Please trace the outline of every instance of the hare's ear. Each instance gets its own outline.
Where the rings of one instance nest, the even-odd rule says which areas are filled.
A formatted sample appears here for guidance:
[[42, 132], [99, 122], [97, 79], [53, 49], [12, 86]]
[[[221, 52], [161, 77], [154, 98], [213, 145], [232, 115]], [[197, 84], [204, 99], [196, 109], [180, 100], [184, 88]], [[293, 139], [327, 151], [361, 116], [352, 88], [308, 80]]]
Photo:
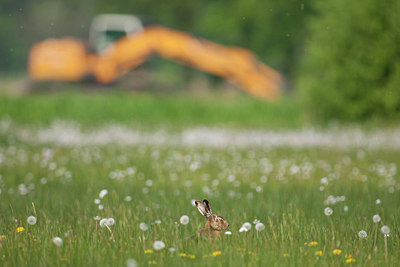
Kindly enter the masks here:
[[203, 202], [205, 206], [206, 210], [208, 214], [212, 214], [212, 211], [209, 204], [209, 201], [205, 199], [204, 201], [203, 199]]
[[207, 211], [205, 206], [201, 201], [197, 200], [196, 199], [195, 204], [196, 206], [199, 211], [203, 216], [207, 216]]

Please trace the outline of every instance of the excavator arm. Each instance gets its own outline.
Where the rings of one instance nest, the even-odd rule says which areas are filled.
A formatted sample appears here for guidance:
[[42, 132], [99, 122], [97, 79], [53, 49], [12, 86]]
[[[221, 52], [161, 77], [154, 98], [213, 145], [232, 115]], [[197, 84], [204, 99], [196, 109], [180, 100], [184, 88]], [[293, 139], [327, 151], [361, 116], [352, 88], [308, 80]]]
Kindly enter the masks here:
[[[227, 79], [252, 95], [263, 99], [272, 100], [279, 96], [282, 79], [280, 74], [257, 60], [251, 52], [243, 48], [223, 46], [206, 40], [197, 38], [187, 33], [158, 26], [145, 27], [142, 31], [127, 36], [115, 42], [99, 54], [82, 55], [83, 47], [79, 49], [79, 42], [71, 40], [49, 40], [38, 44], [31, 49], [29, 70], [32, 77], [37, 80], [78, 80], [87, 74], [93, 74], [100, 83], [110, 83], [131, 69], [141, 65], [151, 54], [157, 54], [163, 57], [204, 71]], [[68, 42], [70, 55], [61, 55], [62, 42]], [[53, 64], [51, 58], [52, 56], [59, 59]], [[56, 56], [57, 44], [60, 55]], [[51, 41], [53, 48], [45, 43]], [[68, 61], [69, 67], [62, 66]], [[74, 45], [75, 51], [71, 50]]]

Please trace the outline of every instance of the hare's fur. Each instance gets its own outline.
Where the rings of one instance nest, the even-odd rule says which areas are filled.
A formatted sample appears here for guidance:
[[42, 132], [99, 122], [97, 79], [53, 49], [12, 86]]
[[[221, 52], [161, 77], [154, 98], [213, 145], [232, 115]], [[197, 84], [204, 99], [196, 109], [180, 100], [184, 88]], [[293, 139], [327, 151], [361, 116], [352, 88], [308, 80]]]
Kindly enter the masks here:
[[206, 217], [206, 223], [204, 229], [200, 230], [199, 233], [201, 236], [207, 234], [211, 235], [212, 237], [217, 236], [221, 236], [222, 234], [222, 230], [224, 230], [228, 228], [229, 224], [223, 217], [212, 213], [208, 200], [203, 200], [203, 202], [196, 200], [195, 203], [197, 208], [202, 215]]

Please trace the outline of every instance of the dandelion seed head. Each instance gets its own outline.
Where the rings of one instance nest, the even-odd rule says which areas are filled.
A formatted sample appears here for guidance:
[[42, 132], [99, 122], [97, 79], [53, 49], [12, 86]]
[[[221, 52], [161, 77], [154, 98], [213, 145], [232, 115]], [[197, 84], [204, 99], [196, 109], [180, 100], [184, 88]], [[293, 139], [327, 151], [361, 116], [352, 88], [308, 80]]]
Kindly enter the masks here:
[[252, 227], [251, 224], [252, 223], [246, 222], [242, 225], [242, 228], [244, 228], [248, 231], [249, 229], [250, 231]]
[[248, 230], [248, 229], [242, 226], [239, 230], [239, 232], [247, 232]]
[[167, 250], [170, 252], [175, 252], [177, 250], [175, 248], [171, 247]]
[[98, 203], [99, 205], [101, 201], [100, 200], [100, 199], [95, 199], [94, 202], [94, 204], [98, 205]]
[[258, 231], [263, 231], [265, 229], [265, 225], [263, 223], [259, 222], [255, 225], [255, 229]]
[[127, 202], [130, 202], [132, 199], [132, 197], [128, 195], [129, 196], [126, 196], [124, 200]]
[[109, 218], [106, 220], [106, 224], [109, 226], [113, 226], [115, 223], [115, 219], [113, 218]]
[[100, 227], [105, 227], [107, 223], [107, 218], [102, 218], [104, 219], [101, 219], [99, 223]]
[[155, 241], [153, 244], [153, 248], [156, 250], [160, 250], [164, 248], [165, 248], [165, 243], [162, 241]]
[[102, 205], [98, 205], [98, 210], [103, 210], [104, 208], [104, 206]]
[[146, 223], [142, 222], [139, 224], [139, 228], [143, 231], [147, 231], [148, 229], [148, 225], [147, 227]]
[[231, 231], [227, 231], [226, 230], [225, 235], [231, 235], [233, 233]]
[[329, 216], [333, 214], [333, 210], [329, 207], [326, 207], [324, 211], [324, 214], [327, 216]]
[[187, 215], [183, 215], [182, 217], [181, 215], [180, 222], [182, 225], [187, 225], [189, 222], [189, 217]]
[[372, 218], [374, 223], [377, 223], [381, 221], [381, 217], [377, 214], [372, 217], [374, 218]]
[[62, 245], [63, 241], [60, 237], [54, 237], [52, 241], [56, 246], [60, 247]]
[[35, 225], [37, 221], [37, 218], [34, 216], [29, 216], [27, 219], [28, 224], [33, 225]]
[[134, 259], [128, 259], [126, 262], [127, 267], [137, 267], [138, 265], [137, 261]]
[[105, 197], [108, 193], [108, 190], [106, 189], [102, 189], [104, 190], [101, 190], [99, 194], [99, 198], [101, 198], [101, 199]]
[[359, 238], [363, 239], [367, 237], [367, 232], [363, 230], [361, 230], [358, 234]]
[[390, 228], [386, 225], [385, 225], [381, 227], [381, 233], [385, 235], [389, 235], [390, 233]]
[[376, 205], [380, 205], [381, 204], [381, 200], [379, 199], [380, 198], [376, 199]]

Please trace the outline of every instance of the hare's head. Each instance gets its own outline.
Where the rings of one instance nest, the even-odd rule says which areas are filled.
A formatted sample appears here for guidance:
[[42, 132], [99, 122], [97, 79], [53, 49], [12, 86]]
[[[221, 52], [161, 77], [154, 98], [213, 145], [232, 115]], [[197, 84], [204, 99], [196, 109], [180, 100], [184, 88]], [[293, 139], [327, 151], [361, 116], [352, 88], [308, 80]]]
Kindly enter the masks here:
[[209, 229], [215, 231], [220, 231], [224, 230], [228, 228], [229, 224], [223, 217], [212, 213], [208, 200], [203, 200], [203, 202], [196, 200], [195, 203], [197, 208], [202, 215], [206, 217], [207, 220], [206, 227], [208, 226], [212, 229]]

